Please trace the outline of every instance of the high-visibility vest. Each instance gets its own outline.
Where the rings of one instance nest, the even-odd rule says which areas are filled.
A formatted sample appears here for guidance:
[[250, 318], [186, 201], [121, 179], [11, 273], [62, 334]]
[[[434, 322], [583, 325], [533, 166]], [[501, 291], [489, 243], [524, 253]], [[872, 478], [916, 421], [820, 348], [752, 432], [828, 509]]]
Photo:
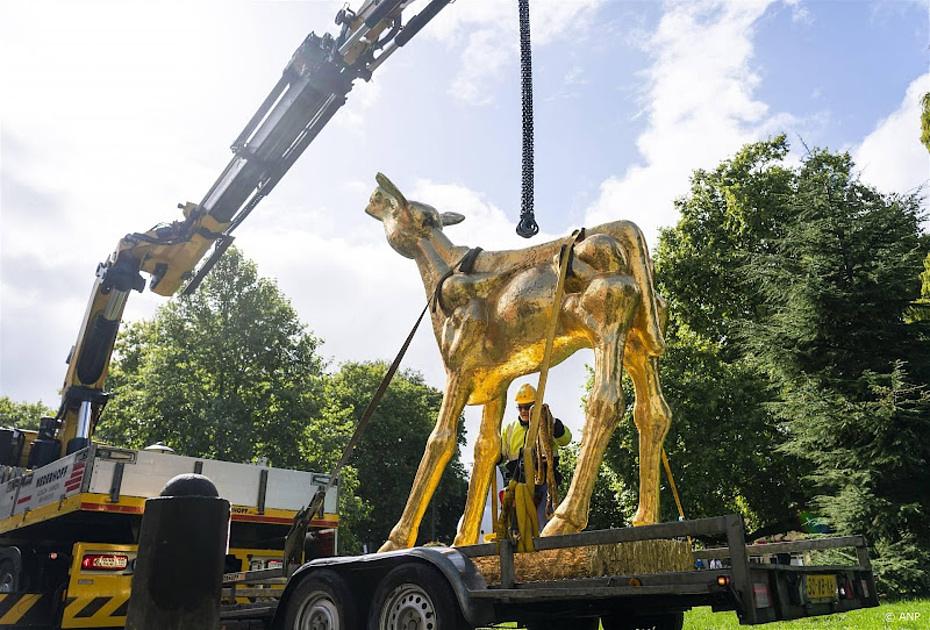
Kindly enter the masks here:
[[[501, 457], [504, 462], [512, 461], [518, 458], [520, 449], [524, 447], [528, 425], [524, 426], [519, 420], [514, 420], [505, 426], [501, 435]], [[571, 432], [567, 426], [563, 424], [564, 432], [560, 437], [552, 439], [556, 447], [563, 447], [569, 444], [572, 436]]]

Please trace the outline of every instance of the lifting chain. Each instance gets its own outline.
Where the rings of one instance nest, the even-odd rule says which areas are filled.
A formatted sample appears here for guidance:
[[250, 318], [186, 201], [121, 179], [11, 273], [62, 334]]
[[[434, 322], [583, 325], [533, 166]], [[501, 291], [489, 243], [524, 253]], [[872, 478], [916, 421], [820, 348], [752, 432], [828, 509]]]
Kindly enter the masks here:
[[522, 108], [522, 176], [521, 199], [521, 217], [515, 232], [522, 237], [529, 238], [540, 232], [534, 216], [534, 138], [532, 76], [532, 59], [530, 37], [529, 0], [518, 0], [520, 38]]

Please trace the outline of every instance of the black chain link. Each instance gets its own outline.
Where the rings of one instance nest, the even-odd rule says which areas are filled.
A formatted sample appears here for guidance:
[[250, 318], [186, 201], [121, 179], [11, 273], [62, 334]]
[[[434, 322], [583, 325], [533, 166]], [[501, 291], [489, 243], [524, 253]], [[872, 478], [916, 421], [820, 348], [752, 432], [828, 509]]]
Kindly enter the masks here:
[[518, 0], [520, 37], [522, 106], [522, 176], [521, 199], [521, 216], [516, 231], [522, 237], [529, 238], [537, 234], [539, 229], [534, 216], [534, 141], [531, 46], [530, 39], [529, 0]]

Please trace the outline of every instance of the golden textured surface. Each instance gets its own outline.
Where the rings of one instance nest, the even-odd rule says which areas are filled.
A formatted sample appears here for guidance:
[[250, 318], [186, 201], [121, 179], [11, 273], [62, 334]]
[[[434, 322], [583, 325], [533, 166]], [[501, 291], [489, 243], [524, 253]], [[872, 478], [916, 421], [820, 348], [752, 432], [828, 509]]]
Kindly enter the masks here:
[[[618, 575], [628, 576], [655, 573], [686, 571], [694, 569], [694, 561], [691, 547], [686, 541], [668, 540], [648, 540], [608, 545], [600, 545], [514, 554], [514, 569], [516, 582], [524, 582]], [[488, 584], [500, 584], [500, 568], [498, 555], [471, 559]]]
[[[484, 405], [464, 515], [454, 544], [461, 545], [475, 543], [493, 470], [500, 454], [500, 430], [508, 387], [515, 378], [540, 371], [548, 325], [558, 283], [560, 240], [523, 249], [480, 253], [471, 273], [455, 273], [436, 288], [441, 278], [464, 257], [470, 248], [453, 244], [442, 229], [465, 218], [406, 198], [387, 178], [378, 173], [377, 184], [365, 212], [381, 221], [391, 248], [416, 262], [427, 296], [439, 295], [430, 318], [448, 377], [438, 420], [429, 438], [405, 508], [382, 550], [410, 547], [415, 542], [420, 521], [456, 445], [456, 428], [465, 404]], [[624, 368], [632, 379], [635, 392], [634, 421], [639, 432], [640, 470], [640, 500], [633, 524], [655, 523], [658, 512], [660, 449], [671, 418], [659, 385], [656, 361], [665, 348], [660, 307], [653, 286], [652, 265], [642, 232], [631, 222], [617, 221], [588, 229], [584, 239], [576, 244], [555, 333], [551, 364], [556, 365], [581, 348], [594, 349], [594, 384], [589, 394], [579, 456], [573, 481], [542, 535], [578, 532], [587, 524], [590, 497], [603, 454], [624, 410], [621, 376]]]

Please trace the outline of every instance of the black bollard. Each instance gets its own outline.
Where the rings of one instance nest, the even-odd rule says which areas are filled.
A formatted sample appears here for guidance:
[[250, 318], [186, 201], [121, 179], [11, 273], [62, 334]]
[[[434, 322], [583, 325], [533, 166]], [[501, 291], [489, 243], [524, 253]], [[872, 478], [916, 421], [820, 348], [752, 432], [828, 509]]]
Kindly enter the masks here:
[[219, 611], [230, 515], [229, 502], [219, 497], [215, 486], [208, 478], [194, 474], [183, 474], [170, 479], [159, 497], [146, 500], [139, 541], [126, 624], [126, 630], [211, 630], [219, 627]]

